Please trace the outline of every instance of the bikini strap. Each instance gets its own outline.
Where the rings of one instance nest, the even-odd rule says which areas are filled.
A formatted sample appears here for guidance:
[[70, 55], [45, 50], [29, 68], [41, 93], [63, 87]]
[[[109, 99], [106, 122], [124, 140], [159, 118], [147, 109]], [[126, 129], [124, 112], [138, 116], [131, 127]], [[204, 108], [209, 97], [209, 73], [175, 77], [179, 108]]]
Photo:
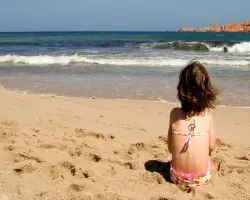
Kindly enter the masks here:
[[192, 144], [191, 143], [192, 136], [196, 135], [194, 134], [194, 130], [196, 127], [195, 120], [192, 118], [188, 118], [188, 119], [190, 122], [189, 127], [188, 125], [189, 131], [189, 132], [187, 140], [184, 142], [188, 145]]
[[178, 135], [187, 136], [187, 138], [185, 142], [186, 145], [190, 145], [191, 143], [192, 137], [195, 136], [200, 136], [208, 134], [208, 132], [202, 133], [195, 133], [196, 123], [196, 121], [192, 118], [194, 117], [189, 117], [187, 116], [186, 120], [191, 122], [189, 123], [188, 128], [189, 132], [188, 134], [184, 134], [180, 132], [174, 131], [171, 133]]

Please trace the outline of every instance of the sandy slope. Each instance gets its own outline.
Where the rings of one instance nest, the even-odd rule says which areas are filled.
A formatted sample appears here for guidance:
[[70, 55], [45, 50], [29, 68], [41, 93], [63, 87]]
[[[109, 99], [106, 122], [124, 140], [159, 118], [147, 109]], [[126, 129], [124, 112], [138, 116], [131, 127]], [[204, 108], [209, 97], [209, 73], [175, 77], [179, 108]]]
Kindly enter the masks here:
[[250, 109], [230, 108], [219, 108], [214, 111], [216, 129], [216, 133], [219, 138], [217, 142], [217, 147], [214, 157], [217, 172], [214, 174], [212, 184], [198, 189], [195, 196], [183, 192], [168, 182], [168, 161], [171, 157], [167, 150], [166, 137], [169, 111], [174, 105], [167, 103], [162, 103], [138, 101], [91, 99], [87, 99], [17, 94], [1, 90], [0, 120], [0, 196], [4, 199], [17, 200], [56, 199], [87, 199], [100, 200], [105, 199], [116, 200], [120, 199], [161, 200], [184, 199], [250, 199]]

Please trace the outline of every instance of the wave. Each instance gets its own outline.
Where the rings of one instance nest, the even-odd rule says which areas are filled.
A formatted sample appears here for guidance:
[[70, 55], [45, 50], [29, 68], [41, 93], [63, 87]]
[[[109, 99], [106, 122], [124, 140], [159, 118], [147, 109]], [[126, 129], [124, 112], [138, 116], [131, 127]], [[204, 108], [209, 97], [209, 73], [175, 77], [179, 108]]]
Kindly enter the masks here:
[[207, 51], [218, 52], [241, 53], [250, 53], [250, 42], [245, 42], [237, 43], [235, 42], [211, 41], [159, 41], [154, 42], [150, 41], [130, 40], [76, 40], [78, 41], [70, 40], [37, 40], [15, 41], [0, 41], [0, 47], [19, 46], [23, 46], [27, 47], [31, 46], [44, 47], [68, 47], [66, 48], [72, 47], [77, 48], [81, 47], [86, 48], [90, 47], [101, 48], [110, 48], [114, 47], [123, 48], [144, 48], [163, 49], [167, 49], [189, 51]]
[[142, 48], [149, 48], [168, 49], [178, 50], [195, 51], [211, 51], [216, 52], [243, 53], [250, 53], [250, 42], [234, 43], [230, 42], [226, 43], [218, 42], [190, 42], [177, 41], [173, 42], [169, 42], [149, 43], [143, 43], [139, 46]]
[[[48, 65], [79, 65], [88, 64], [111, 65], [134, 66], [182, 66], [186, 65], [189, 60], [187, 59], [180, 59], [160, 57], [142, 58], [135, 58], [137, 57], [130, 58], [89, 58], [82, 56], [77, 55], [67, 56], [53, 56], [47, 55], [31, 56], [9, 55], [2, 55], [0, 58], [0, 64], [8, 64], [31, 65], [35, 66]], [[237, 66], [250, 66], [250, 60], [232, 60], [220, 59], [222, 60], [216, 59], [198, 59], [203, 63], [208, 65]]]
[[166, 49], [180, 50], [193, 51], [209, 51], [209, 45], [204, 42], [188, 42], [177, 41], [173, 42], [165, 42], [147, 43], [143, 43], [139, 46], [142, 48], [149, 48]]
[[247, 53], [249, 52], [250, 54], [250, 42], [244, 42], [236, 44], [235, 44], [232, 46], [223, 45], [223, 46], [214, 47], [210, 46], [209, 49], [210, 51], [221, 52], [225, 51], [226, 50], [227, 52], [234, 53]]

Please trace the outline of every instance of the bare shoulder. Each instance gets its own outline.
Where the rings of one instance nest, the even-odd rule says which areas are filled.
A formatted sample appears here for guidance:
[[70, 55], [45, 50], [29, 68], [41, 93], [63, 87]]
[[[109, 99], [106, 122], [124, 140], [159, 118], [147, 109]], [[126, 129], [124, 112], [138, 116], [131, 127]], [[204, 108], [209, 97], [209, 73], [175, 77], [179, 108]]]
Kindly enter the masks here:
[[181, 108], [177, 107], [176, 107], [172, 109], [170, 113], [170, 123], [172, 124], [178, 120], [179, 118], [180, 120], [180, 118], [183, 114], [183, 112]]
[[173, 115], [179, 114], [183, 112], [181, 108], [180, 107], [176, 107], [172, 109], [170, 114]]
[[213, 118], [212, 110], [210, 109], [206, 109], [205, 111], [205, 115], [209, 117], [210, 119]]

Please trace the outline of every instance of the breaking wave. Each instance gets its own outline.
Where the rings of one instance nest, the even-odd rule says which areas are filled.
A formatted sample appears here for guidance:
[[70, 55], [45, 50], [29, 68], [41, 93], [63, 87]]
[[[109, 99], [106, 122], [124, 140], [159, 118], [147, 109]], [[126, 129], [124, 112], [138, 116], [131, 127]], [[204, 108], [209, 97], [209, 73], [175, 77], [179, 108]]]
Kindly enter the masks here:
[[154, 42], [150, 41], [128, 40], [114, 40], [90, 41], [86, 40], [80, 41], [36, 41], [30, 40], [32, 41], [0, 41], [0, 47], [4, 48], [5, 47], [10, 47], [14, 46], [15, 47], [21, 46], [30, 47], [28, 46], [35, 47], [49, 47], [53, 48], [57, 47], [74, 48], [129, 48], [142, 48], [163, 49], [167, 49], [189, 51], [203, 51], [201, 52], [207, 51], [218, 52], [241, 53], [250, 53], [250, 43], [249, 41], [238, 43], [233, 42], [211, 41], [173, 41], [169, 42], [163, 41], [156, 41]]
[[250, 53], [250, 42], [234, 43], [210, 42], [212, 43], [204, 42], [190, 42], [174, 41], [176, 42], [147, 43], [143, 43], [139, 46], [142, 48], [149, 48], [168, 49], [180, 50], [193, 51], [209, 51], [220, 52], [239, 53]]

